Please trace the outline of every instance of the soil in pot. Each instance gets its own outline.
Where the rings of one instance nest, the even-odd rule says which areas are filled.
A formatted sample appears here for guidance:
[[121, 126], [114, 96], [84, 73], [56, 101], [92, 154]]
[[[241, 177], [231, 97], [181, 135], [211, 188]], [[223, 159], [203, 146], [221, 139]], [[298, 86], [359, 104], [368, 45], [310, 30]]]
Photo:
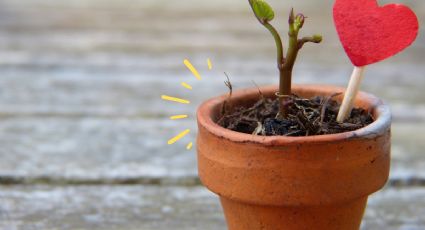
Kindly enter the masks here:
[[223, 104], [221, 116], [217, 123], [224, 128], [243, 133], [267, 136], [307, 136], [333, 134], [347, 132], [359, 129], [371, 124], [374, 120], [371, 114], [371, 111], [367, 111], [361, 108], [354, 108], [349, 118], [342, 124], [336, 121], [340, 105], [337, 101], [332, 99], [340, 94], [334, 94], [333, 96], [325, 97], [318, 96], [310, 99], [306, 99], [293, 95], [286, 106], [288, 114], [285, 119], [276, 119], [279, 109], [279, 100], [275, 99], [265, 98], [259, 91], [259, 100], [254, 104], [250, 106], [244, 106], [231, 110], [231, 97]]

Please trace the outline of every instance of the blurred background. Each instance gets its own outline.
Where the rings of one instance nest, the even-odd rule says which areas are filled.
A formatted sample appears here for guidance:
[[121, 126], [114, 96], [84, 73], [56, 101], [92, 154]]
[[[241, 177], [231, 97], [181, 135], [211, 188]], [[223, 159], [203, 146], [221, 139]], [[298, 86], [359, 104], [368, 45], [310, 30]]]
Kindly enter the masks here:
[[[195, 146], [189, 152], [185, 147], [188, 142], [195, 141], [196, 133], [195, 111], [200, 102], [215, 95], [226, 93], [224, 70], [228, 73], [236, 89], [258, 85], [278, 84], [275, 62], [275, 48], [273, 38], [255, 19], [246, 0], [203, 0], [69, 0], [0, 0], [0, 229], [212, 229], [225, 229], [225, 223], [219, 203], [215, 196], [202, 187], [197, 179]], [[390, 104], [394, 115], [391, 178], [386, 188], [371, 198], [362, 229], [416, 230], [425, 228], [425, 85], [425, 37], [422, 28], [416, 43], [401, 54], [368, 68], [362, 89], [375, 94]], [[346, 86], [352, 67], [339, 42], [332, 21], [332, 1], [314, 0], [269, 0], [277, 15], [274, 23], [286, 41], [287, 16], [291, 6], [308, 16], [302, 34], [307, 35], [318, 33], [323, 35], [325, 41], [319, 45], [307, 44], [301, 52], [294, 75], [294, 83], [325, 84]], [[417, 0], [392, 0], [409, 6], [417, 13], [421, 25], [425, 19], [425, 2]], [[162, 94], [190, 99], [191, 105], [182, 105], [160, 100]], [[201, 81], [196, 80], [182, 63], [185, 58], [189, 59], [203, 76]], [[167, 140], [187, 128], [192, 130], [191, 134], [171, 146], [166, 145]], [[187, 120], [171, 121], [167, 117], [182, 113], [191, 115]], [[183, 80], [194, 86], [191, 92], [179, 85]], [[213, 67], [210, 72], [207, 67], [207, 58], [211, 59]], [[383, 4], [390, 1], [378, 1]]]

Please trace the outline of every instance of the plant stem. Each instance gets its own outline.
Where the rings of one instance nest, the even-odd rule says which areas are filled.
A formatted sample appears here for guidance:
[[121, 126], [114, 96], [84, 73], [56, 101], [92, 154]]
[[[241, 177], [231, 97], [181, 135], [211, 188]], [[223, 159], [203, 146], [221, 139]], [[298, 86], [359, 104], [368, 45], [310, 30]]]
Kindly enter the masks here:
[[278, 32], [270, 23], [266, 21], [267, 22], [263, 22], [263, 24], [270, 32], [273, 36], [276, 44], [277, 52], [277, 65], [280, 70], [284, 61], [283, 54], [283, 47], [281, 38]]
[[288, 48], [285, 60], [282, 64], [280, 71], [280, 86], [279, 88], [280, 102], [278, 118], [282, 119], [287, 117], [287, 106], [289, 98], [291, 94], [292, 77], [292, 73], [293, 69], [298, 53], [299, 49], [298, 40], [298, 34], [299, 30], [295, 28], [294, 21], [293, 11], [292, 10], [289, 22], [289, 30], [288, 35], [289, 37]]
[[[298, 53], [299, 49], [298, 42], [298, 30], [295, 29], [293, 25], [289, 27], [289, 31], [288, 33], [289, 39], [288, 52], [287, 50], [286, 60], [283, 66], [283, 69], [287, 71], [290, 75], [286, 77], [290, 77], [292, 76], [292, 72]], [[289, 90], [288, 94], [282, 94], [285, 95], [290, 95], [291, 92]]]
[[305, 19], [304, 15], [300, 14], [294, 16], [293, 8], [290, 13], [289, 22], [289, 30], [288, 35], [289, 39], [288, 44], [288, 49], [286, 54], [286, 58], [282, 58], [282, 63], [279, 69], [280, 71], [280, 85], [279, 89], [280, 103], [278, 118], [283, 119], [287, 117], [287, 106], [289, 103], [290, 98], [288, 97], [292, 94], [291, 90], [292, 80], [292, 74], [293, 70], [299, 51], [303, 46], [306, 42], [319, 43], [322, 41], [322, 37], [318, 35], [315, 35], [311, 37], [303, 37], [302, 39], [298, 39], [299, 32], [303, 25]]
[[322, 39], [321, 36], [317, 35], [310, 37], [305, 37], [301, 39], [298, 39], [298, 35], [299, 31], [303, 26], [305, 20], [305, 16], [301, 14], [294, 15], [294, 9], [291, 10], [289, 18], [289, 44], [285, 58], [283, 54], [283, 47], [281, 38], [277, 30], [269, 23], [274, 17], [273, 9], [263, 0], [248, 0], [249, 3], [258, 21], [270, 31], [274, 38], [277, 50], [277, 66], [279, 70], [279, 74], [280, 78], [278, 98], [280, 103], [279, 108], [279, 112], [277, 118], [282, 119], [287, 118], [287, 108], [290, 96], [291, 96], [292, 74], [293, 68], [299, 51], [306, 42], [320, 43]]
[[279, 109], [279, 113], [278, 118], [282, 118], [286, 117], [286, 111], [285, 107], [287, 98], [281, 96], [284, 95], [290, 95], [291, 93], [291, 75], [292, 75], [291, 71], [286, 71], [284, 68], [285, 59], [283, 55], [283, 47], [281, 38], [279, 34], [275, 28], [269, 23], [265, 22], [263, 25], [270, 31], [274, 38], [276, 43], [277, 51], [277, 65], [279, 72], [280, 77], [279, 86], [279, 100], [280, 104]]

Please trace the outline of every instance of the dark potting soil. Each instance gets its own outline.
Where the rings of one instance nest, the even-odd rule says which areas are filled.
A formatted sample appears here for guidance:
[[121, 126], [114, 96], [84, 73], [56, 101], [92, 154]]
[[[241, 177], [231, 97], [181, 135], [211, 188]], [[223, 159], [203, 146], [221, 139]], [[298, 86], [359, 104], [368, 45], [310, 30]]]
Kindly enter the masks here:
[[294, 95], [290, 99], [287, 105], [288, 116], [284, 119], [276, 119], [279, 108], [279, 100], [261, 97], [255, 104], [250, 107], [240, 107], [231, 111], [227, 108], [231, 101], [231, 97], [223, 106], [221, 118], [218, 120], [218, 124], [225, 128], [235, 131], [243, 133], [266, 136], [307, 136], [333, 134], [356, 130], [366, 126], [373, 122], [374, 120], [370, 112], [360, 108], [354, 108], [351, 113], [350, 117], [343, 123], [337, 123], [336, 118], [339, 110], [340, 104], [331, 98], [337, 95], [326, 97], [316, 97], [309, 99], [304, 99]]

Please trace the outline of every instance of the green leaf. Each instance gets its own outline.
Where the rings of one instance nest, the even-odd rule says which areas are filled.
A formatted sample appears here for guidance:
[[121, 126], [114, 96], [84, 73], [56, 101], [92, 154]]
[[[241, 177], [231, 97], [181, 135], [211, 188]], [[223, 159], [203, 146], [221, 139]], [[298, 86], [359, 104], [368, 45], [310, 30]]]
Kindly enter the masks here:
[[255, 14], [259, 20], [264, 21], [272, 21], [274, 18], [274, 12], [272, 8], [268, 3], [263, 0], [252, 0], [252, 7]]

